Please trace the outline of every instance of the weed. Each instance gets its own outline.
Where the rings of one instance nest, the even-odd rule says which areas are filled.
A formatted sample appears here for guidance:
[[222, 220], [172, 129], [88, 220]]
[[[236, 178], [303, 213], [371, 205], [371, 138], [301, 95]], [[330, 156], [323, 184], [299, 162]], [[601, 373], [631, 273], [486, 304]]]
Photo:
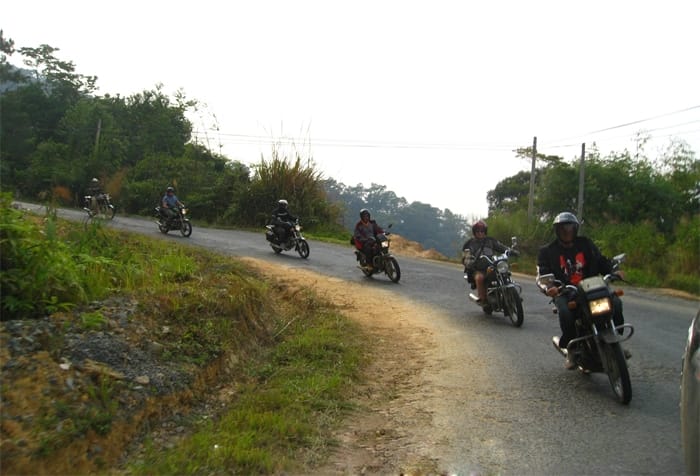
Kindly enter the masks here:
[[101, 328], [105, 324], [106, 320], [102, 313], [98, 311], [92, 312], [85, 312], [80, 315], [80, 325], [83, 330], [96, 330]]

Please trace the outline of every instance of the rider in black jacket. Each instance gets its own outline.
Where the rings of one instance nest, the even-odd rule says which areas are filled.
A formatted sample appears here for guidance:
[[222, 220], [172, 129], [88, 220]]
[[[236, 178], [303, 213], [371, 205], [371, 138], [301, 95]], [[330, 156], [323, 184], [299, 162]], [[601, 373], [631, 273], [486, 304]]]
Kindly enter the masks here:
[[[604, 275], [612, 272], [612, 265], [609, 259], [603, 256], [593, 241], [586, 237], [577, 235], [580, 223], [574, 214], [567, 212], [562, 212], [556, 216], [553, 223], [556, 239], [549, 244], [540, 248], [537, 259], [537, 266], [538, 276], [551, 274], [565, 285], [571, 284], [576, 285], [583, 279], [597, 275]], [[568, 306], [568, 299], [566, 295], [557, 296], [558, 292], [557, 287], [553, 286], [546, 290], [546, 294], [554, 299], [558, 314], [560, 326], [562, 333], [558, 343], [560, 348], [566, 349], [569, 342], [575, 335], [574, 317]], [[623, 324], [622, 303], [618, 296], [613, 295], [613, 319], [616, 326]], [[570, 369], [574, 368], [573, 363], [567, 359], [565, 366]], [[617, 274], [623, 277], [622, 271], [616, 271]]]
[[488, 264], [485, 260], [479, 258], [486, 256], [493, 257], [495, 253], [503, 253], [510, 249], [505, 245], [493, 237], [487, 236], [488, 232], [487, 224], [483, 220], [479, 220], [471, 226], [472, 234], [472, 238], [468, 239], [463, 245], [462, 249], [463, 253], [462, 261], [464, 265], [465, 277], [470, 284], [472, 289], [476, 289], [479, 299], [477, 303], [483, 306], [487, 304], [487, 292], [485, 280], [485, 276]]
[[275, 225], [275, 231], [278, 237], [280, 243], [284, 243], [290, 234], [289, 231], [298, 218], [291, 214], [288, 209], [288, 202], [284, 199], [280, 199], [278, 202], [277, 207], [273, 210], [271, 224]]

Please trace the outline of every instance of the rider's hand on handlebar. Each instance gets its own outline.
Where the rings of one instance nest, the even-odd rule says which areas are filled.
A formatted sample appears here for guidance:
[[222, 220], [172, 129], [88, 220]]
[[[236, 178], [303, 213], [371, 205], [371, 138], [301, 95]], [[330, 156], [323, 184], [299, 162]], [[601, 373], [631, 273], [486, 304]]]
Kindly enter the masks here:
[[555, 286], [550, 286], [545, 292], [545, 294], [550, 297], [554, 297], [558, 295], [559, 291], [557, 287]]

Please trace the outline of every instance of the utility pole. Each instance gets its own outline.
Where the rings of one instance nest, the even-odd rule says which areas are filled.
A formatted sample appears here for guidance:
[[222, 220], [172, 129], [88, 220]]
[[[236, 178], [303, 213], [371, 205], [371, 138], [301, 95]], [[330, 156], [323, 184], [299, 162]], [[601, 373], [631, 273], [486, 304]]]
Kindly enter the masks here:
[[534, 204], [534, 185], [536, 165], [537, 145], [537, 138], [535, 135], [533, 138], [532, 156], [531, 171], [529, 190], [528, 215], [528, 221], [529, 223], [532, 219]]
[[577, 216], [582, 225], [583, 209], [584, 194], [585, 162], [585, 142], [583, 142], [581, 148], [580, 168], [579, 173], [579, 185], [577, 207]]
[[101, 118], [98, 119], [97, 128], [95, 142], [94, 150], [93, 159], [97, 159], [97, 155], [99, 146], [100, 135], [101, 131]]

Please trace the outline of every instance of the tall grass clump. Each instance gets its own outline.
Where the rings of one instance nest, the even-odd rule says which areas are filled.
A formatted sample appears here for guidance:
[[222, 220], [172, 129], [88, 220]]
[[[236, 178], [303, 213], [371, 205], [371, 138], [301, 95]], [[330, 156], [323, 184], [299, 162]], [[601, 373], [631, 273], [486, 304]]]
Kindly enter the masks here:
[[0, 195], [0, 305], [3, 320], [21, 317], [38, 317], [54, 311], [68, 309], [77, 303], [86, 301], [87, 296], [80, 270], [66, 244], [59, 239], [55, 214], [49, 213], [42, 219], [26, 215], [22, 212], [11, 207], [11, 196], [6, 193]]

